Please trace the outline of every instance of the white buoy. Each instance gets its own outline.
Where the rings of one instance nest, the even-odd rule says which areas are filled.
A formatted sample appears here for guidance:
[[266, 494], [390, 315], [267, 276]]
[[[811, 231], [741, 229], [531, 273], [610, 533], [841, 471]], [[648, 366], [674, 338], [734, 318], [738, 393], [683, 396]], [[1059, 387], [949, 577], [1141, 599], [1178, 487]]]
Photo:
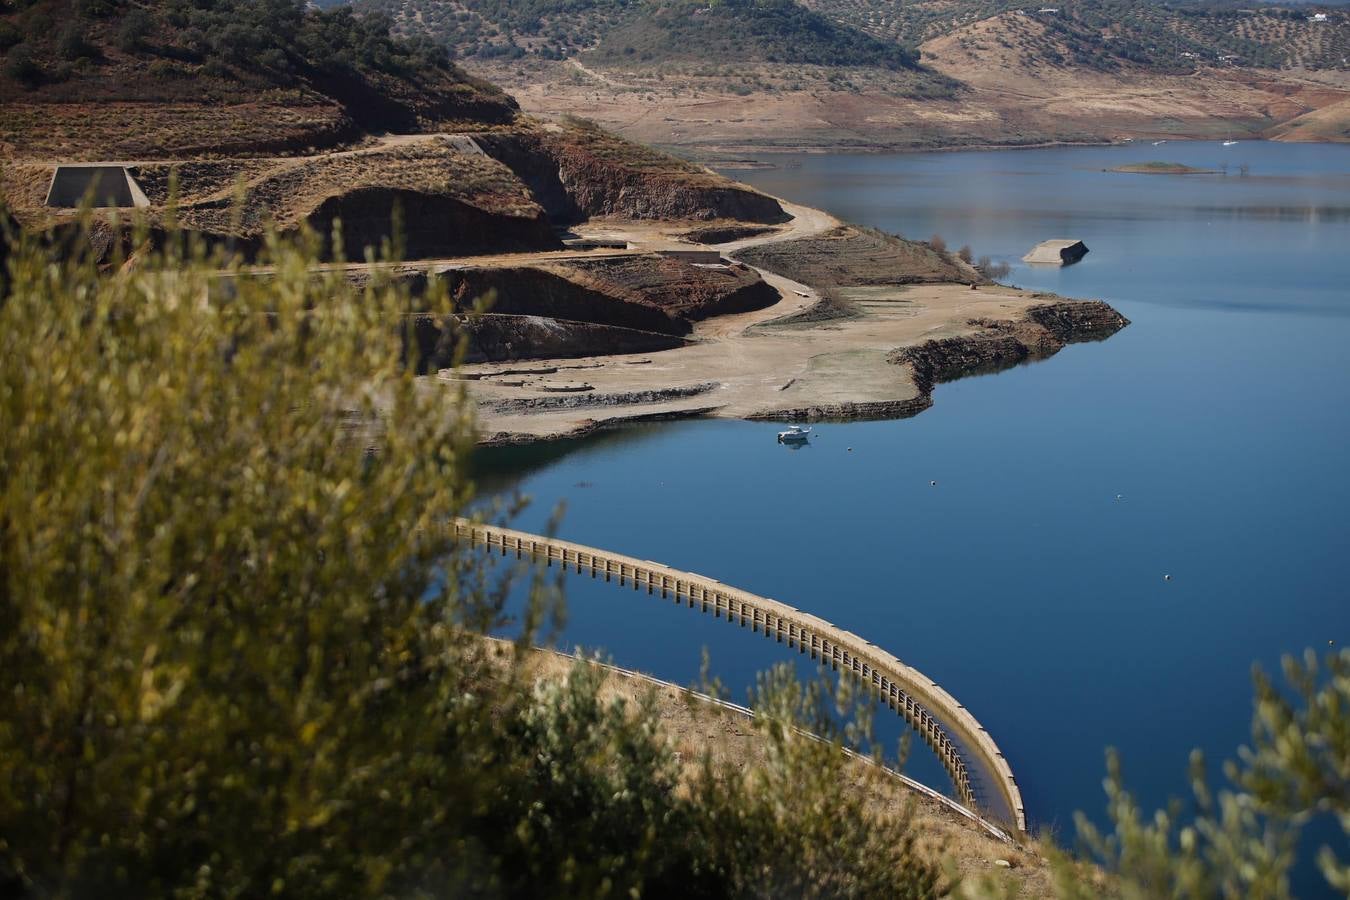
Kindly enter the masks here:
[[1164, 580], [1167, 581], [1171, 581], [1173, 577], [1169, 574], [1165, 574], [1164, 576]]
[[931, 480], [930, 482], [930, 486], [936, 486], [937, 484], [936, 480]]

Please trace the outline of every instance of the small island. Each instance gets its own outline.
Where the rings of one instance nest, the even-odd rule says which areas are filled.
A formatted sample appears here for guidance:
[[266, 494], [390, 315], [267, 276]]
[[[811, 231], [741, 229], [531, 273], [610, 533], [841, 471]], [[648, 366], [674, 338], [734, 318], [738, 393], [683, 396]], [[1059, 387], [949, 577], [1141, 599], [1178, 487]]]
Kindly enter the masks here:
[[1114, 167], [1106, 171], [1118, 173], [1141, 174], [1162, 174], [1179, 175], [1202, 174], [1216, 174], [1216, 170], [1199, 168], [1176, 163], [1156, 161], [1141, 163], [1135, 163]]

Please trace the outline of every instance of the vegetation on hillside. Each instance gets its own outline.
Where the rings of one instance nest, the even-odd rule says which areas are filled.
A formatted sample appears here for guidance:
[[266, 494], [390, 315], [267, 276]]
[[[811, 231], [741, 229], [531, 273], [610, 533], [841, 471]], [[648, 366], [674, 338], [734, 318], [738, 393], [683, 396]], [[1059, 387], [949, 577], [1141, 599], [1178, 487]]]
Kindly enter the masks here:
[[[1350, 14], [1334, 8], [1271, 6], [1216, 0], [1180, 4], [1138, 0], [1077, 0], [1067, 3], [1024, 4], [1018, 0], [925, 0], [915, 3], [897, 0], [808, 0], [813, 9], [875, 36], [917, 45], [992, 16], [1005, 15], [1024, 16], [1045, 26], [1046, 32], [1027, 46], [1032, 61], [1101, 70], [1133, 65], [1166, 72], [1187, 72], [1199, 65], [1344, 68], [1350, 52]], [[1316, 11], [1328, 12], [1328, 22], [1313, 22], [1310, 17]]]
[[[911, 817], [878, 809], [865, 790], [845, 790], [842, 745], [866, 737], [866, 720], [844, 727], [822, 684], [802, 688], [782, 670], [765, 677], [755, 700], [768, 753], [746, 770], [676, 760], [653, 704], [603, 700], [597, 673], [580, 664], [562, 681], [534, 684], [521, 660], [529, 642], [545, 639], [562, 606], [554, 586], [537, 570], [494, 570], [448, 538], [446, 523], [468, 503], [472, 420], [462, 392], [420, 386], [404, 363], [407, 293], [377, 273], [362, 287], [314, 266], [318, 238], [268, 242], [272, 275], [250, 278], [234, 261], [174, 237], [101, 268], [77, 240], [59, 258], [29, 237], [9, 236], [0, 305], [0, 895], [20, 897], [357, 896], [1002, 897], [1013, 889], [996, 881], [955, 884], [918, 847]], [[1286, 688], [1258, 674], [1252, 744], [1226, 770], [1233, 788], [1215, 795], [1196, 769], [1196, 818], [1142, 814], [1112, 766], [1108, 789], [1111, 835], [1079, 823], [1088, 848], [1119, 879], [1081, 883], [1077, 866], [1062, 865], [1057, 890], [1066, 897], [1284, 898], [1301, 825], [1314, 815], [1335, 816], [1350, 835], [1350, 650], [1286, 664]], [[1350, 889], [1345, 841], [1318, 851], [1318, 867], [1337, 891]], [[501, 658], [477, 635], [511, 623], [520, 640]], [[511, 584], [532, 572], [531, 601], [511, 620]], [[449, 308], [433, 290], [416, 308]]]
[[[295, 114], [271, 113], [269, 127], [278, 131], [305, 118], [316, 105], [334, 107], [366, 130], [414, 130], [421, 123], [452, 120], [510, 121], [515, 104], [495, 87], [466, 75], [452, 64], [443, 48], [428, 40], [392, 37], [387, 20], [375, 15], [357, 15], [347, 7], [324, 11], [308, 10], [302, 0], [23, 0], [0, 11], [0, 101], [29, 105], [62, 104], [85, 108], [96, 118], [109, 100], [149, 104], [150, 114], [160, 114], [168, 104], [248, 103], [295, 109]], [[22, 147], [26, 133], [37, 128], [20, 117], [13, 143]], [[122, 109], [123, 129], [135, 129], [140, 125]], [[219, 134], [215, 140], [230, 144], [229, 135]], [[216, 122], [218, 132], [229, 130], [225, 122]]]
[[523, 4], [498, 0], [463, 0], [452, 4], [420, 0], [359, 0], [357, 8], [385, 13], [394, 18], [402, 34], [426, 34], [449, 47], [457, 57], [499, 58], [533, 55], [553, 60], [585, 53], [594, 61], [648, 66], [664, 62], [696, 60], [714, 63], [760, 62], [902, 69], [914, 67], [918, 54], [891, 40], [880, 40], [809, 9], [794, 0], [529, 0]]
[[143, 4], [132, 0], [77, 0], [71, 4], [39, 0], [22, 4], [4, 19], [6, 75], [32, 85], [63, 80], [99, 64], [111, 51], [171, 63], [203, 65], [213, 72], [294, 82], [306, 71], [406, 74], [425, 68], [449, 68], [445, 53], [429, 42], [393, 40], [387, 22], [377, 17], [356, 17], [346, 7], [308, 15], [302, 3], [285, 0], [240, 0], [207, 4], [176, 0]]
[[713, 4], [688, 0], [665, 0], [603, 36], [594, 53], [600, 61], [617, 62], [627, 60], [646, 63], [694, 59], [715, 62], [758, 62], [900, 69], [915, 67], [918, 54], [894, 42], [883, 41], [811, 11], [792, 0], [722, 0]]

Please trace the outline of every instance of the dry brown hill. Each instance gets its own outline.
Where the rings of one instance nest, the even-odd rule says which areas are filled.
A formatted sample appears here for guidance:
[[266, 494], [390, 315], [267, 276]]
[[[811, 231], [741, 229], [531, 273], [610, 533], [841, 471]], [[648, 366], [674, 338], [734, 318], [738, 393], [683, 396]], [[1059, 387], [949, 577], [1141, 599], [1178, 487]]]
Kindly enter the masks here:
[[0, 186], [6, 204], [23, 224], [38, 228], [71, 220], [77, 212], [47, 198], [58, 165], [86, 160], [122, 164], [146, 199], [153, 224], [174, 200], [179, 222], [209, 238], [251, 253], [268, 223], [288, 231], [306, 223], [325, 234], [341, 219], [345, 257], [358, 259], [389, 235], [395, 207], [402, 211], [408, 257], [423, 258], [556, 249], [561, 246], [553, 226], [603, 215], [642, 219], [779, 221], [784, 215], [776, 202], [696, 166], [632, 144], [581, 121], [545, 126], [521, 116], [515, 100], [486, 81], [467, 75], [429, 43], [390, 37], [387, 20], [340, 11], [309, 11], [297, 0], [226, 0], [205, 6], [185, 0], [41, 0], [0, 16], [0, 105]]
[[234, 0], [205, 7], [175, 0], [147, 3], [130, 0], [41, 0], [0, 14], [0, 106], [0, 150], [18, 158], [156, 159], [213, 154], [237, 156], [308, 152], [355, 141], [371, 133], [482, 129], [511, 124], [518, 114], [514, 101], [492, 85], [464, 74], [437, 47], [390, 39], [385, 21], [357, 19], [349, 11], [307, 12], [297, 0]]

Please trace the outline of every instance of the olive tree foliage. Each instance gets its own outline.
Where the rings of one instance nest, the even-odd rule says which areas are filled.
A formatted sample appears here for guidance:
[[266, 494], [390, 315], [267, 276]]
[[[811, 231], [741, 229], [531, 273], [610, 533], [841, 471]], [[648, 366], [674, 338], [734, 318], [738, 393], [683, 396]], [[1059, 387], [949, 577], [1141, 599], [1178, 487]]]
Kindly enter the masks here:
[[652, 707], [602, 699], [597, 671], [579, 664], [565, 680], [536, 684], [521, 661], [559, 607], [555, 585], [535, 570], [515, 646], [483, 641], [480, 633], [503, 624], [514, 574], [491, 571], [443, 527], [471, 498], [472, 415], [460, 391], [413, 378], [402, 323], [445, 299], [433, 293], [413, 303], [398, 283], [378, 276], [356, 288], [335, 268], [315, 267], [319, 240], [269, 238], [259, 271], [170, 232], [130, 257], [101, 263], [85, 250], [60, 254], [13, 234], [0, 293], [0, 895], [132, 897], [571, 896], [932, 896], [938, 871], [917, 857], [907, 817], [878, 815], [838, 791], [843, 735], [817, 714], [826, 744], [771, 723], [809, 721], [819, 698], [779, 678], [764, 689], [770, 762], [750, 774], [676, 760]]

